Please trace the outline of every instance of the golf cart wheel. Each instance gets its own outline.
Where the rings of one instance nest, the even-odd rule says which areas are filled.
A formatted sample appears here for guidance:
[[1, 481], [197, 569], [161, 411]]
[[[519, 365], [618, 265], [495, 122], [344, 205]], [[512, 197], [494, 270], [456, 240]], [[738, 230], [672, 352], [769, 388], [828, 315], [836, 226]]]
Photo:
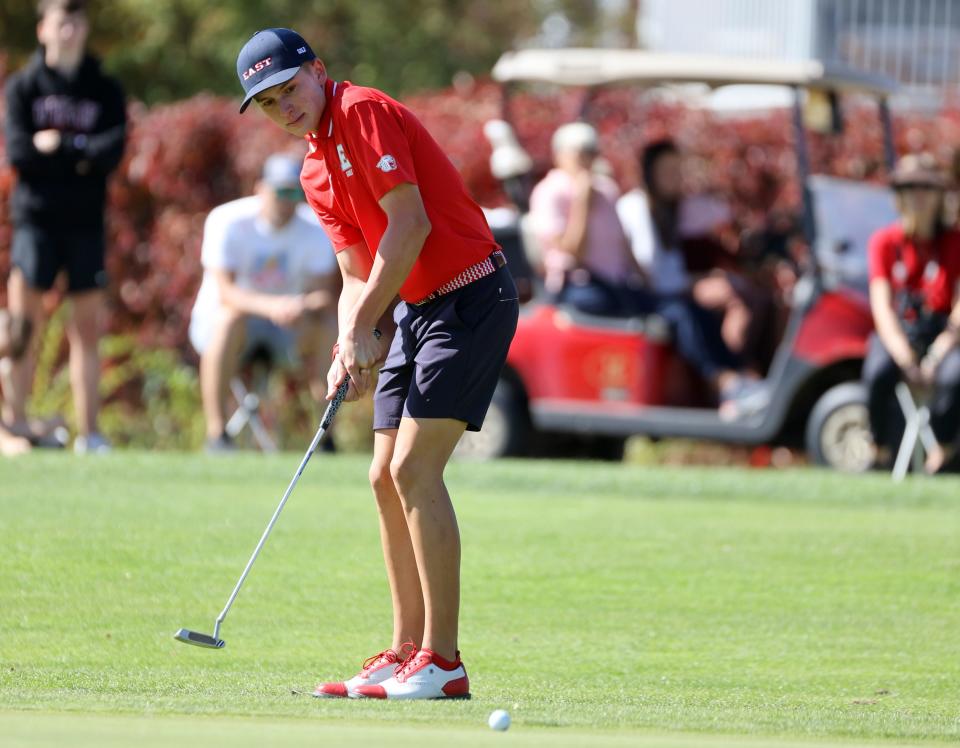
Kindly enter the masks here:
[[454, 456], [459, 459], [475, 461], [484, 461], [507, 456], [517, 456], [525, 452], [529, 435], [531, 430], [525, 400], [520, 394], [518, 386], [501, 377], [498, 383], [491, 404], [487, 412], [481, 431], [464, 433], [454, 451]]
[[866, 390], [860, 382], [847, 382], [833, 387], [825, 392], [816, 403], [807, 422], [806, 433], [806, 444], [809, 455], [816, 464], [830, 467], [847, 473], [863, 473], [871, 467], [874, 452], [873, 441], [869, 426]]

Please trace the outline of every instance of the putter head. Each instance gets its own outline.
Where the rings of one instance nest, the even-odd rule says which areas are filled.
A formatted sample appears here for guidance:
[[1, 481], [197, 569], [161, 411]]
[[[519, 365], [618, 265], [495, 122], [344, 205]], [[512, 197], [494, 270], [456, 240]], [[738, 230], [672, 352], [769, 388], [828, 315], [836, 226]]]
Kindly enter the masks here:
[[225, 647], [225, 641], [221, 639], [217, 639], [211, 636], [181, 628], [174, 635], [175, 639], [185, 643], [197, 646], [218, 649]]

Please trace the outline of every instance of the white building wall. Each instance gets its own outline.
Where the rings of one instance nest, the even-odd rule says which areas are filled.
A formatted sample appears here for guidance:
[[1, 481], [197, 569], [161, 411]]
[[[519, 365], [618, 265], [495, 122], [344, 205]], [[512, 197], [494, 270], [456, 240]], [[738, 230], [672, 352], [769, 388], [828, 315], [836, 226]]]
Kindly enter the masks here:
[[642, 0], [639, 35], [642, 46], [656, 50], [692, 53], [710, 53], [791, 60], [808, 59], [813, 55], [813, 41], [811, 30], [816, 0]]
[[841, 62], [863, 69], [888, 75], [916, 90], [951, 94], [960, 84], [960, 0], [641, 0], [638, 34], [641, 45], [654, 50], [726, 54], [764, 59], [818, 59]]

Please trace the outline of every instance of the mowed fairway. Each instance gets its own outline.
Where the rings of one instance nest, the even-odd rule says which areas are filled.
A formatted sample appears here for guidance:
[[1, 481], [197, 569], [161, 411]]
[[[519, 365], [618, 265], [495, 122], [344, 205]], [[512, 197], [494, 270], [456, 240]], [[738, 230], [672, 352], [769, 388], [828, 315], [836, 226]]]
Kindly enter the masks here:
[[[648, 469], [596, 463], [515, 462], [453, 465], [448, 472], [464, 538], [462, 647], [475, 697], [452, 703], [333, 702], [292, 695], [290, 690], [354, 671], [364, 657], [389, 644], [390, 611], [364, 457], [317, 457], [311, 462], [221, 632], [228, 645], [220, 651], [188, 647], [171, 638], [181, 625], [208, 633], [299, 461], [301, 455], [212, 457], [123, 453], [88, 459], [47, 453], [0, 464], [0, 745], [358, 745], [755, 746], [899, 744], [960, 741], [960, 481], [950, 478], [893, 484], [885, 475], [850, 477], [816, 471], [762, 472], [702, 469]], [[505, 736], [489, 731], [485, 717], [495, 708], [508, 708], [515, 723]]]

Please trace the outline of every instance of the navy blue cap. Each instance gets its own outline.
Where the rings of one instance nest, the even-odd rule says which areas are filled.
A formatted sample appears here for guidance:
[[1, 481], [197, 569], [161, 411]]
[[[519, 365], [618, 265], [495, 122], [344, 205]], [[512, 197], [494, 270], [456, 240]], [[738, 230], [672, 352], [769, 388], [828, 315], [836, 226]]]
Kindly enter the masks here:
[[297, 32], [284, 28], [269, 28], [255, 33], [242, 48], [237, 59], [237, 73], [245, 93], [240, 112], [244, 112], [252, 98], [257, 94], [271, 87], [285, 82], [294, 77], [303, 63], [317, 58], [305, 40]]

